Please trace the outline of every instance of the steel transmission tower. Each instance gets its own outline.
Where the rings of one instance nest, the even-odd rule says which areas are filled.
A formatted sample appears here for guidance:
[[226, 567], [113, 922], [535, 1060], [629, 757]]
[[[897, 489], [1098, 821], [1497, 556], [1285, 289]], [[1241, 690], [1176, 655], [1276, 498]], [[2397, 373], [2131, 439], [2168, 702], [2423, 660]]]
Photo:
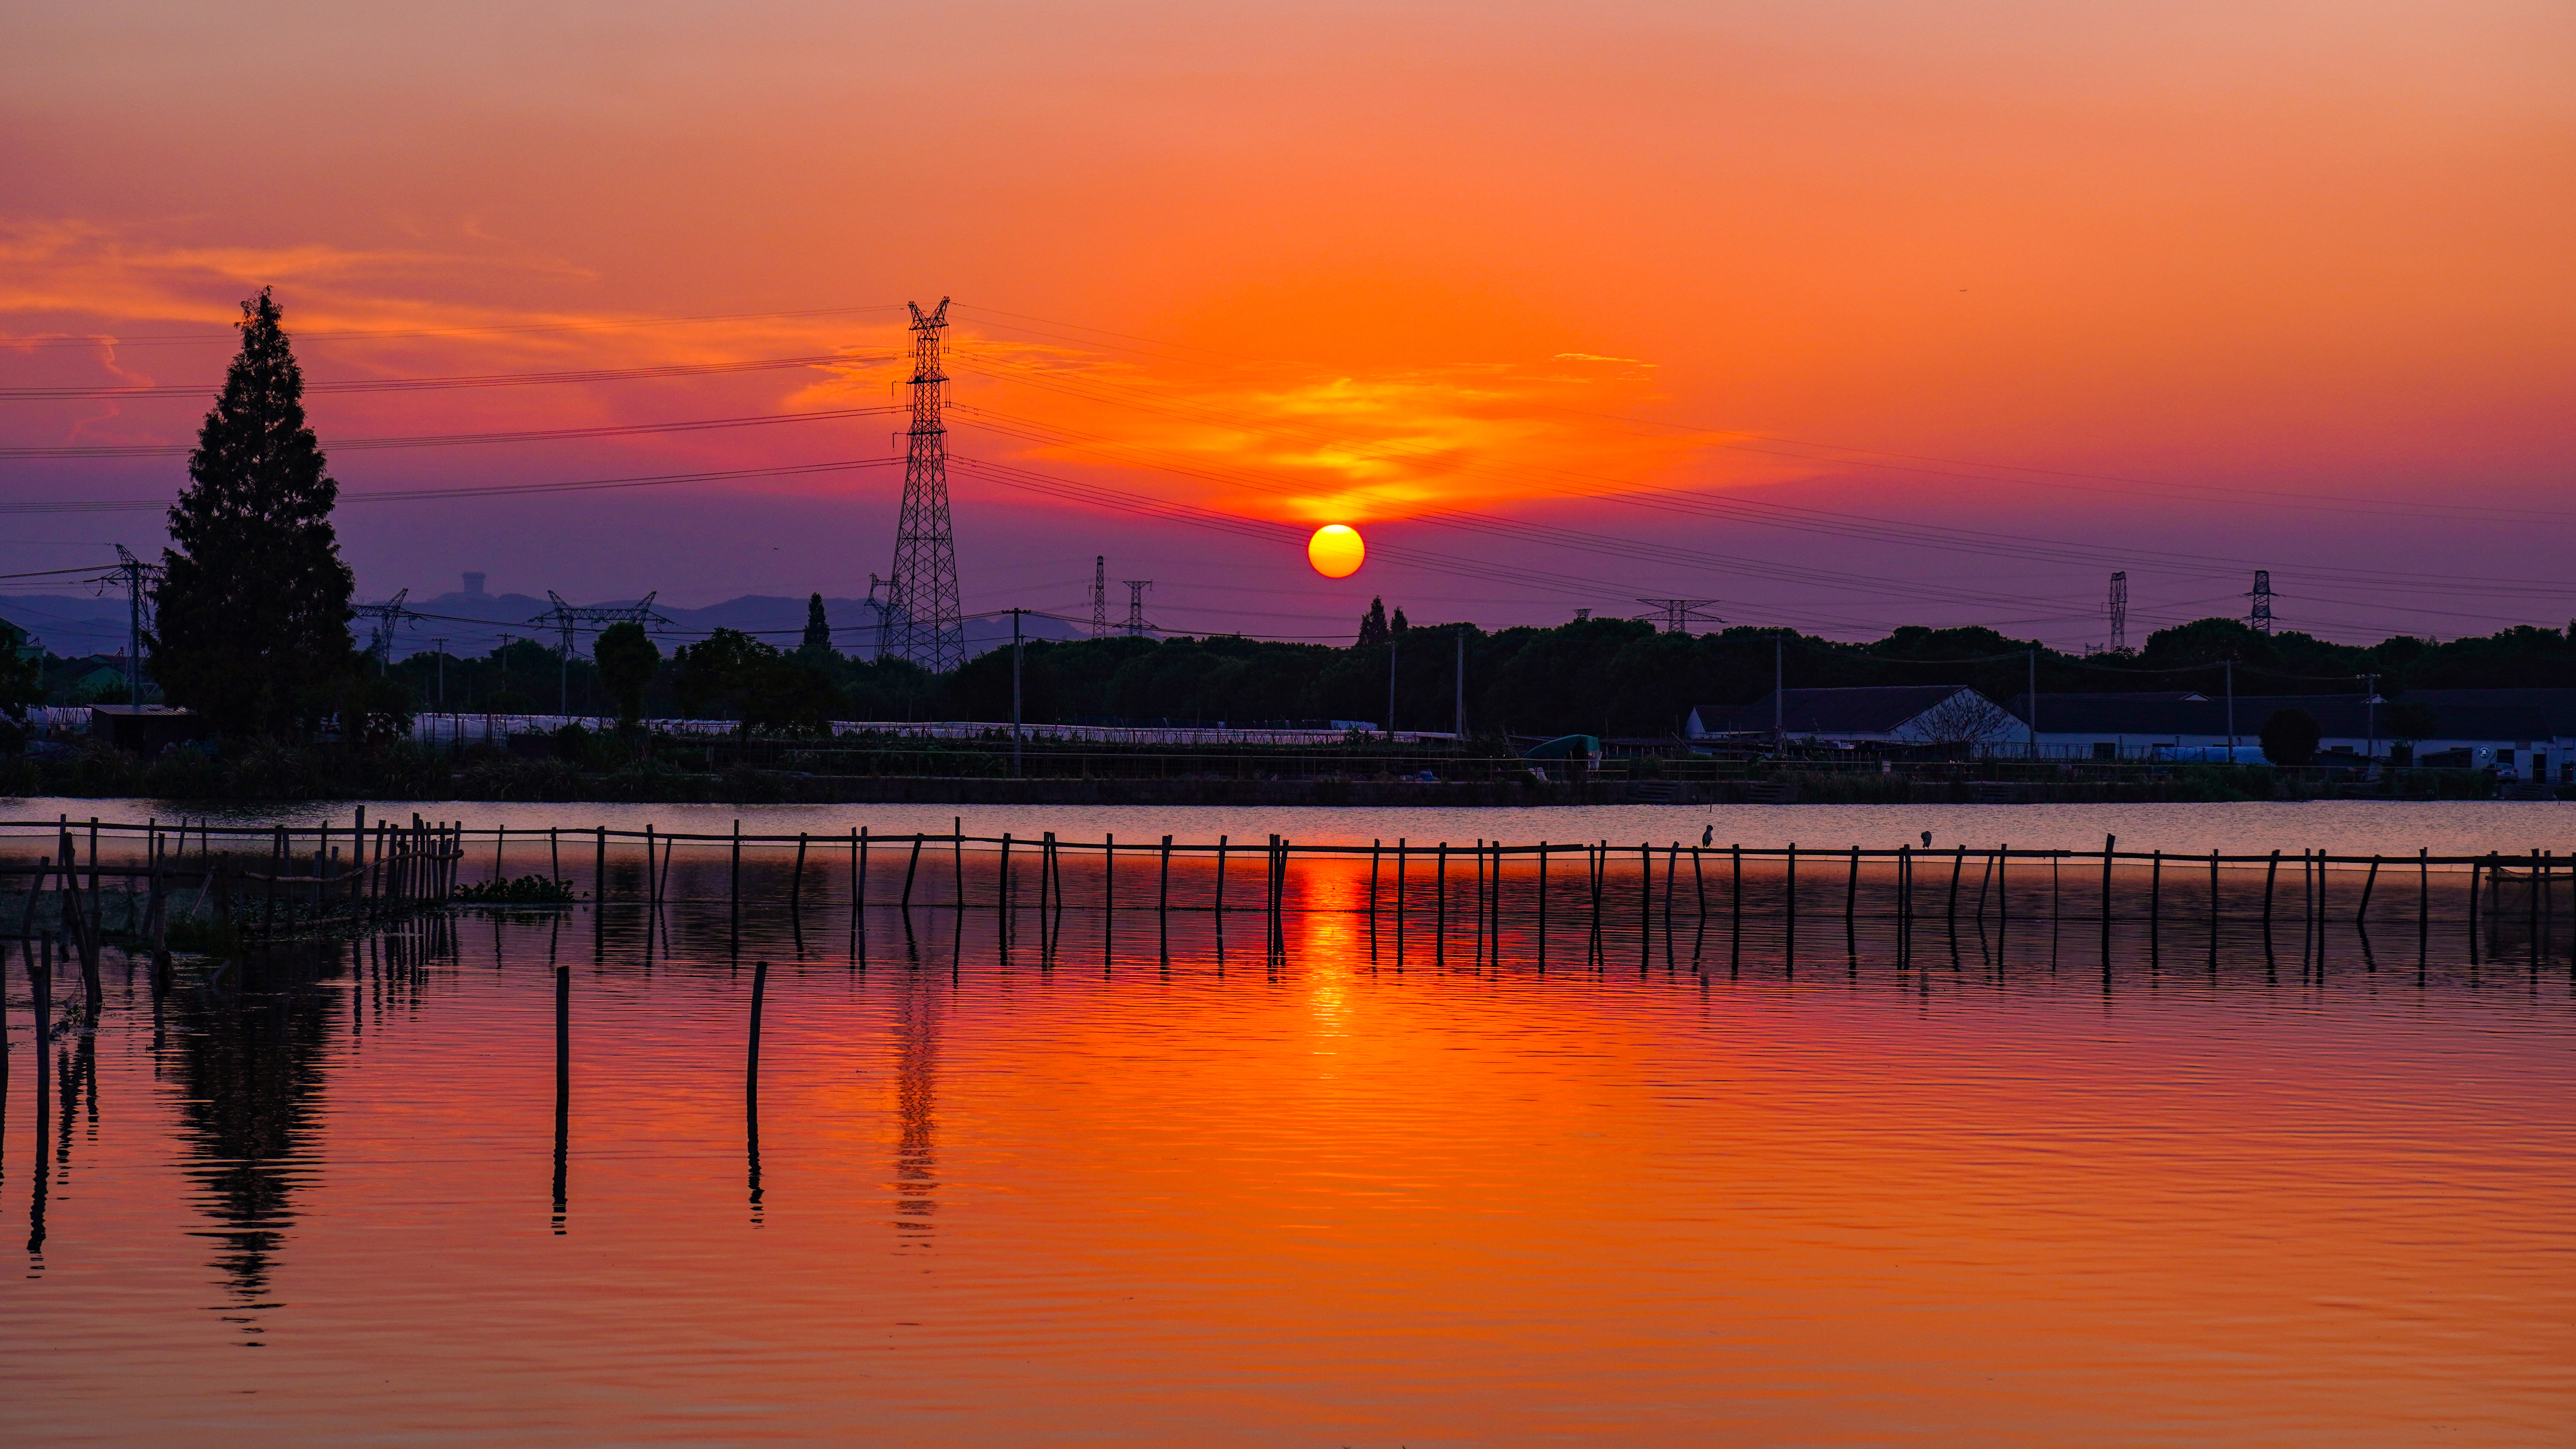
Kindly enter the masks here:
[[2125, 570], [2113, 572], [2110, 577], [2109, 594], [2106, 607], [2109, 623], [2109, 646], [2111, 653], [2123, 652], [2125, 648], [2125, 628], [2128, 600], [2128, 586]]
[[2250, 628], [2267, 635], [2272, 632], [2273, 616], [2272, 609], [2273, 595], [2268, 570], [2255, 570], [2254, 583], [2248, 595], [2252, 602], [2248, 621]]
[[909, 302], [914, 338], [910, 425], [905, 480], [892, 573], [886, 596], [886, 632], [893, 653], [933, 672], [949, 672], [964, 662], [963, 631], [946, 470], [942, 337], [948, 300], [944, 299], [927, 315]]
[[1108, 632], [1105, 567], [1105, 556], [1095, 556], [1095, 575], [1091, 588], [1091, 604], [1092, 612], [1091, 629], [1093, 638], [1106, 637]]
[[405, 622], [424, 617], [404, 607], [408, 592], [405, 587], [383, 604], [352, 605], [352, 614], [373, 619], [366, 654], [375, 660], [380, 676], [387, 671], [397, 629]]
[[1143, 614], [1142, 601], [1144, 594], [1152, 585], [1152, 580], [1120, 580], [1129, 589], [1130, 599], [1124, 632], [1130, 636], [1142, 636], [1148, 627]]
[[649, 592], [633, 605], [572, 606], [551, 589], [547, 592], [552, 607], [529, 622], [557, 629], [561, 640], [559, 659], [559, 713], [569, 716], [568, 684], [569, 662], [575, 654], [578, 632], [585, 626], [603, 630], [610, 625], [629, 622], [645, 625], [675, 626], [651, 608], [658, 591]]
[[1675, 633], [1690, 633], [1689, 625], [1694, 622], [1723, 623], [1721, 618], [1703, 611], [1718, 601], [1713, 599], [1661, 598], [1641, 598], [1637, 601], [1653, 605], [1664, 617], [1664, 631]]

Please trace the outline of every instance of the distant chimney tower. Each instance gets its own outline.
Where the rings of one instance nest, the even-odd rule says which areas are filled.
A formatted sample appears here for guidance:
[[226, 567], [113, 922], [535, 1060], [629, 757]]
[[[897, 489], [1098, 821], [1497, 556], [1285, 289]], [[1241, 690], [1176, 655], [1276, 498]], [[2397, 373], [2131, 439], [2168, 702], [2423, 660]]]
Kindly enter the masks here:
[[463, 574], [464, 592], [468, 596], [480, 598], [486, 596], [486, 585], [487, 573], [470, 571]]

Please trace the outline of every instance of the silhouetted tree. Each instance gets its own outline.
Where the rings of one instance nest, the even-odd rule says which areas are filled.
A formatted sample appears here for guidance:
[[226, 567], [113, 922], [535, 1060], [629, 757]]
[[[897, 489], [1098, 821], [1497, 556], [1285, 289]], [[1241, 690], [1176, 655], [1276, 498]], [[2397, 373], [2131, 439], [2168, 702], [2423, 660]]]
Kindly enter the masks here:
[[661, 662], [661, 652], [640, 623], [625, 621], [608, 626], [595, 644], [594, 656], [602, 683], [615, 701], [622, 726], [631, 729], [641, 723], [644, 694]]
[[30, 647], [27, 633], [9, 622], [0, 620], [0, 750], [15, 750], [25, 738], [29, 709], [43, 700], [43, 657]]
[[816, 729], [848, 708], [846, 699], [823, 674], [742, 631], [718, 628], [706, 639], [675, 651], [676, 686], [684, 710], [693, 716], [710, 707], [730, 708], [746, 734], [756, 729]]
[[294, 726], [297, 706], [314, 688], [351, 669], [351, 571], [340, 558], [330, 517], [338, 489], [301, 405], [302, 378], [269, 290], [243, 304], [242, 345], [189, 460], [190, 483], [167, 516], [175, 547], [164, 551], [162, 576], [154, 590], [156, 625], [149, 639], [150, 668], [171, 703], [195, 709], [224, 734], [285, 733]]
[[1390, 631], [1385, 607], [1382, 598], [1373, 598], [1371, 606], [1362, 617], [1355, 647], [1365, 648], [1382, 645], [1388, 642]]
[[2292, 707], [2274, 710], [2265, 720], [2260, 729], [2259, 737], [2266, 759], [2276, 765], [2287, 767], [2305, 766], [2314, 760], [2321, 737], [2321, 728], [2314, 716], [2305, 710]]
[[809, 596], [807, 618], [798, 655], [814, 667], [827, 667], [837, 656], [832, 644], [823, 598], [818, 592]]

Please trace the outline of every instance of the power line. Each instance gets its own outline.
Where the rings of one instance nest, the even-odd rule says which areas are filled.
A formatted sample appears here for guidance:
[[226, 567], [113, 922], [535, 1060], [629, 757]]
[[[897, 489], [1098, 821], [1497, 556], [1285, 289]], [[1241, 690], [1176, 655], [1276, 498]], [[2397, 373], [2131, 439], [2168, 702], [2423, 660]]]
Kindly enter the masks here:
[[[839, 420], [901, 412], [902, 408], [888, 405], [681, 421], [535, 430], [331, 439], [328, 452], [499, 444], [542, 441], [594, 439], [755, 427], [789, 423]], [[0, 447], [0, 459], [116, 458], [189, 455], [194, 447], [188, 444], [85, 444], [56, 446]]]
[[[459, 485], [450, 487], [340, 492], [339, 503], [397, 502], [457, 498], [494, 497], [654, 487], [766, 477], [803, 476], [888, 466], [903, 460], [887, 457], [772, 466], [532, 484]], [[0, 502], [0, 513], [86, 513], [168, 508], [171, 498], [73, 501]]]
[[[629, 329], [735, 321], [778, 320], [902, 311], [901, 303], [782, 311], [590, 320], [575, 322], [482, 325], [446, 328], [295, 330], [292, 335], [298, 341], [390, 339], [511, 335]], [[180, 345], [232, 344], [237, 338], [230, 324], [209, 324], [226, 326], [223, 332], [121, 336], [110, 334], [41, 334], [0, 339], [13, 347]]]
[[[893, 360], [891, 355], [844, 353], [714, 363], [668, 364], [629, 368], [572, 370], [532, 373], [307, 381], [303, 387], [307, 394], [371, 393], [535, 385], [581, 384], [801, 369]], [[200, 384], [98, 387], [38, 387], [0, 388], [0, 400], [24, 401], [103, 398], [202, 397], [220, 391], [220, 385]]]

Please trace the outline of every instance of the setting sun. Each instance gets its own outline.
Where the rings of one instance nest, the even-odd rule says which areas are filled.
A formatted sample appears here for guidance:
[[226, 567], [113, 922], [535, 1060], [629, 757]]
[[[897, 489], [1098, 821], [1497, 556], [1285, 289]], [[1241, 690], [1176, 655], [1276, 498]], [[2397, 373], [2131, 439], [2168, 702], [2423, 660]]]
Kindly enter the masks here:
[[1358, 532], [1347, 525], [1331, 524], [1317, 529], [1310, 539], [1307, 552], [1310, 562], [1317, 572], [1329, 578], [1345, 578], [1356, 572], [1364, 561], [1365, 544]]

